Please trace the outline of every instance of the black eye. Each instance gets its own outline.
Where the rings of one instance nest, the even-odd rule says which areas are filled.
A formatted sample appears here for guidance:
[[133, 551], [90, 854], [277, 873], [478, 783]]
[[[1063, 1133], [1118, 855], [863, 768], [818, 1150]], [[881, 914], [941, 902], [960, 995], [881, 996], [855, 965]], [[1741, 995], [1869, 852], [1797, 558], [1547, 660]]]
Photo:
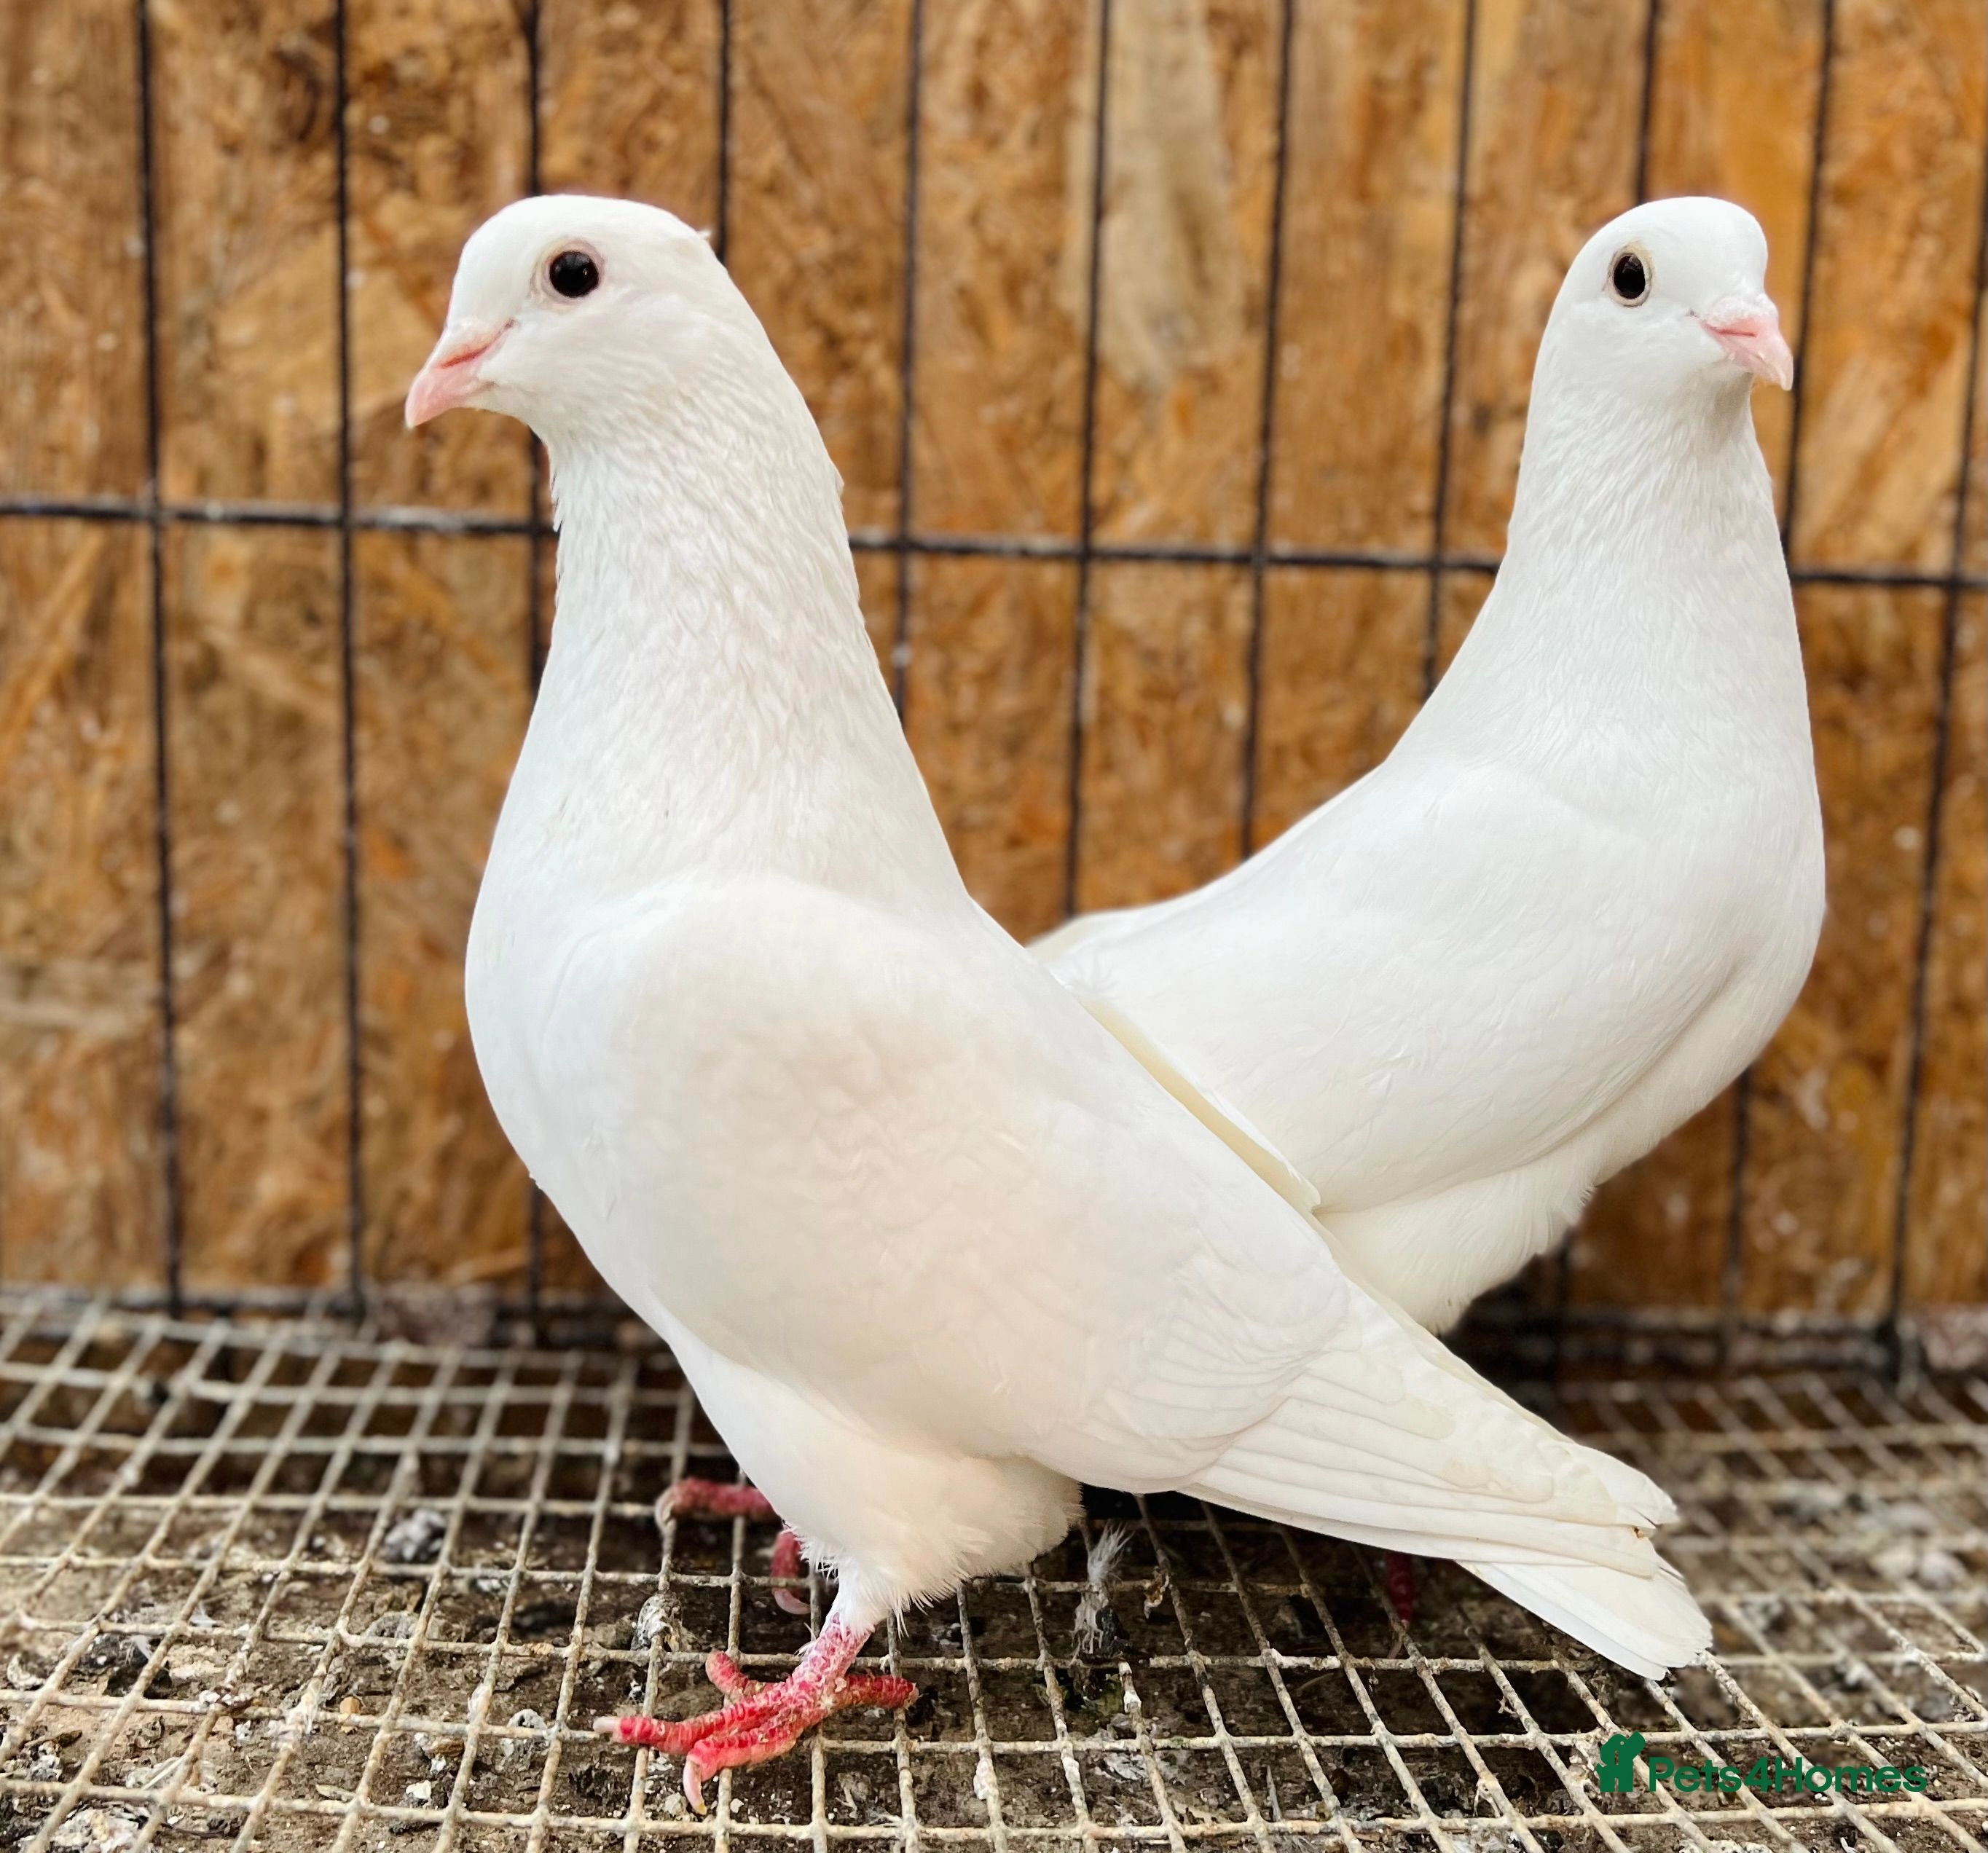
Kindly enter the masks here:
[[1620, 252], [1613, 261], [1610, 278], [1612, 291], [1619, 300], [1628, 306], [1637, 306], [1646, 299], [1651, 285], [1646, 260], [1637, 252], [1630, 249]]
[[547, 275], [550, 285], [557, 293], [569, 299], [581, 298], [590, 293], [599, 286], [600, 276], [598, 265], [589, 254], [576, 249], [560, 252], [549, 262]]

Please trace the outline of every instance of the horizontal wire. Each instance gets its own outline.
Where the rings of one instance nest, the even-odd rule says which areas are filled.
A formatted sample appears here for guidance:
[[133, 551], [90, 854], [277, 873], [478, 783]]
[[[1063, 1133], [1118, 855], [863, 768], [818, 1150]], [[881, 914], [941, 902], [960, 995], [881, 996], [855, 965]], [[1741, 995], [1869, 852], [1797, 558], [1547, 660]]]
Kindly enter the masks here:
[[[144, 522], [156, 519], [175, 523], [337, 529], [348, 519], [336, 504], [210, 499], [157, 504], [143, 497], [90, 496], [67, 498], [24, 495], [0, 497], [0, 517]], [[536, 530], [550, 533], [549, 526], [535, 524], [529, 517], [509, 517], [428, 507], [388, 506], [351, 509], [349, 525], [359, 529], [455, 534], [529, 535]]]
[[[0, 496], [0, 520], [33, 519], [339, 529], [342, 515], [336, 505], [209, 501], [154, 504], [143, 498]], [[1084, 545], [1077, 537], [975, 533], [897, 533], [884, 529], [850, 529], [848, 544], [857, 552], [1077, 563]], [[1433, 553], [1383, 549], [1321, 549], [1271, 546], [1260, 556], [1269, 568], [1496, 573], [1501, 562], [1496, 555], [1472, 552]], [[350, 525], [360, 530], [451, 536], [551, 536], [555, 526], [530, 519], [419, 506], [385, 506], [352, 511]], [[1882, 564], [1850, 565], [1794, 564], [1788, 570], [1794, 583], [1943, 590], [1988, 590], [1988, 573], [1937, 571]], [[1259, 556], [1249, 544], [1092, 540], [1090, 557], [1114, 563], [1250, 567]]]
[[[180, 1302], [187, 1312], [211, 1315], [259, 1315], [276, 1319], [341, 1317], [350, 1311], [350, 1301], [340, 1290], [245, 1287], [235, 1290], [189, 1290]], [[1711, 1307], [1656, 1308], [1597, 1304], [1570, 1306], [1564, 1316], [1570, 1324], [1599, 1330], [1650, 1336], [1716, 1334], [1722, 1315]], [[1791, 1339], [1865, 1336], [1881, 1330], [1883, 1315], [1797, 1310], [1746, 1312], [1740, 1329], [1763, 1337]], [[547, 1294], [542, 1303], [548, 1316], [633, 1322], [637, 1316], [612, 1296], [573, 1293]], [[56, 1318], [103, 1297], [85, 1288], [13, 1281], [0, 1285], [0, 1293], [31, 1296]], [[1470, 1324], [1484, 1334], [1553, 1317], [1546, 1309], [1512, 1306], [1492, 1300], [1473, 1309]], [[159, 1310], [168, 1304], [163, 1291], [136, 1287], [117, 1290], [111, 1301], [120, 1312], [135, 1314]], [[530, 1309], [522, 1296], [505, 1295], [469, 1303], [474, 1312], [499, 1321], [524, 1315]], [[428, 1305], [428, 1295], [413, 1293], [407, 1298], [407, 1308], [417, 1323]], [[386, 1288], [387, 1313], [393, 1317], [404, 1283]], [[507, 1354], [508, 1346], [496, 1344], [471, 1348], [492, 1356]], [[452, 1307], [465, 1303], [444, 1292], [435, 1296], [438, 1305]]]

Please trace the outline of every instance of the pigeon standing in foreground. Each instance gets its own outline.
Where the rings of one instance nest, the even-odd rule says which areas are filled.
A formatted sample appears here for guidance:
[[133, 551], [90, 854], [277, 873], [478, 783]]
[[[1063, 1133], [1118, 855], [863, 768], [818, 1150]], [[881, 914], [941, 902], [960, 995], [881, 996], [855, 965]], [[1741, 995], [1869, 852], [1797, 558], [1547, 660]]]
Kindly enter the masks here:
[[1564, 1232], [1596, 1185], [1716, 1097], [1767, 1041], [1808, 972], [1824, 912], [1823, 839], [1796, 619], [1749, 394], [1756, 377], [1787, 387], [1793, 362], [1764, 286], [1766, 241], [1750, 215], [1719, 199], [1678, 198], [1640, 205], [1600, 230], [1573, 262], [1539, 350], [1508, 548], [1493, 588], [1453, 664], [1387, 761], [1237, 869], [1200, 891], [1153, 908], [1080, 918], [1036, 945], [1038, 955], [1188, 1097], [1204, 1097], [1293, 1164], [1347, 1272], [1437, 1332]]
[[1624, 1665], [1655, 1676], [1706, 1648], [1707, 1624], [1648, 1536], [1675, 1509], [1641, 1473], [1558, 1435], [1342, 1274], [1275, 1157], [1212, 1131], [973, 902], [959, 878], [865, 636], [834, 471], [800, 394], [706, 242], [665, 213], [624, 202], [555, 196], [505, 208], [465, 248], [441, 342], [408, 394], [409, 422], [474, 405], [526, 418], [549, 446], [560, 526], [558, 617], [543, 685], [494, 839], [471, 933], [465, 983], [475, 1050], [501, 1123], [608, 1282], [665, 1338], [739, 1461], [839, 1582], [827, 1622], [788, 1679], [759, 1686], [721, 1654], [708, 1666], [728, 1704], [692, 1720], [603, 1719], [617, 1737], [681, 1754], [692, 1802], [714, 1772], [775, 1756], [837, 1709], [908, 1702], [908, 1682], [854, 1669], [867, 1638], [890, 1615], [978, 1574], [1019, 1567], [1065, 1534], [1084, 1481], [1135, 1491], [1175, 1490], [1381, 1547], [1445, 1554]]

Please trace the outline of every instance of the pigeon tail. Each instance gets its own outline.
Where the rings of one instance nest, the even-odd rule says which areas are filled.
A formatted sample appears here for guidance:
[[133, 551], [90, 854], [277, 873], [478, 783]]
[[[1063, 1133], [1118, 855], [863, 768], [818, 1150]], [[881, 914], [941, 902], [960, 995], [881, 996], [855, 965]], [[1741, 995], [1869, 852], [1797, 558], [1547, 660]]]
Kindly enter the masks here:
[[1625, 1666], [1652, 1676], [1699, 1657], [1710, 1643], [1709, 1627], [1676, 1572], [1655, 1553], [1650, 1533], [1676, 1514], [1669, 1497], [1636, 1469], [1567, 1438], [1489, 1386], [1383, 1302], [1354, 1290], [1340, 1341], [1311, 1362], [1268, 1417], [1239, 1435], [1184, 1490], [1263, 1517], [1396, 1552], [1452, 1558], [1503, 1593]]
[[1654, 1571], [1641, 1577], [1586, 1564], [1550, 1566], [1462, 1562], [1461, 1566], [1528, 1610], [1618, 1664], [1651, 1679], [1661, 1679], [1674, 1666], [1697, 1662], [1712, 1646], [1712, 1628], [1678, 1572], [1653, 1553]]
[[[1391, 1564], [1405, 1554], [1446, 1557], [1536, 1615], [1625, 1668], [1649, 1678], [1662, 1678], [1672, 1668], [1698, 1662], [1711, 1645], [1711, 1626], [1679, 1575], [1638, 1532], [1627, 1533], [1618, 1561], [1575, 1561], [1547, 1554], [1552, 1521], [1528, 1527], [1486, 1525], [1465, 1509], [1443, 1517], [1405, 1510], [1391, 1525], [1384, 1502], [1361, 1510], [1337, 1500], [1280, 1503], [1263, 1497], [1219, 1465], [1185, 1491], [1263, 1518], [1366, 1544], [1389, 1554]], [[1537, 1543], [1519, 1542], [1523, 1530], [1533, 1530]]]

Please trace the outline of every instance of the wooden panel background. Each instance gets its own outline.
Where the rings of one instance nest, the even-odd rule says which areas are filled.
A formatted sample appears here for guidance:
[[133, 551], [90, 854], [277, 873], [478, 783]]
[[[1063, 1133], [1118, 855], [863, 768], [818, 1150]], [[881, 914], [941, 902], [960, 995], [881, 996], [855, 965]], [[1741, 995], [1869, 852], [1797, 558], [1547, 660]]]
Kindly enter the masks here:
[[[1385, 754], [1482, 604], [1510, 505], [1536, 336], [1566, 261], [1595, 223], [1643, 194], [1723, 191], [1760, 216], [1802, 387], [1756, 404], [1796, 566], [1830, 843], [1830, 917], [1810, 985], [1750, 1079], [1598, 1196], [1553, 1289], [1580, 1306], [1859, 1318], [1988, 1299], [1988, 421], [1980, 359], [1988, 0], [1117, 0], [1106, 46], [1095, 0], [418, 0], [150, 7], [144, 60], [127, 0], [6, 0], [0, 46], [0, 1276], [225, 1289], [401, 1279], [586, 1288], [585, 1261], [524, 1180], [484, 1105], [462, 1019], [459, 958], [482, 860], [549, 621], [551, 546], [527, 534], [539, 480], [523, 435], [492, 419], [402, 431], [399, 398], [439, 323], [459, 242], [487, 212], [534, 186], [635, 194], [709, 226], [816, 410], [843, 472], [871, 634], [969, 883], [1017, 933], [1206, 881]], [[383, 531], [385, 508], [494, 517], [505, 533]], [[164, 500], [202, 519], [144, 519], [154, 459]]]

